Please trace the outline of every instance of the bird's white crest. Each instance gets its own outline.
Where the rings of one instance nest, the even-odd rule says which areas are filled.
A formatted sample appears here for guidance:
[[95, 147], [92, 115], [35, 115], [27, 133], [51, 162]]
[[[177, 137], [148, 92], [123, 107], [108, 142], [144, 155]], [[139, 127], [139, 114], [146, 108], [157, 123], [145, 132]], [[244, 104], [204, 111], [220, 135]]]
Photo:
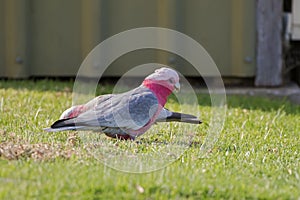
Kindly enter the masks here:
[[160, 81], [163, 80], [167, 80], [172, 79], [176, 82], [179, 82], [179, 76], [176, 71], [170, 68], [162, 67], [164, 68], [162, 68], [155, 70], [155, 72], [146, 77], [146, 81], [148, 79]]

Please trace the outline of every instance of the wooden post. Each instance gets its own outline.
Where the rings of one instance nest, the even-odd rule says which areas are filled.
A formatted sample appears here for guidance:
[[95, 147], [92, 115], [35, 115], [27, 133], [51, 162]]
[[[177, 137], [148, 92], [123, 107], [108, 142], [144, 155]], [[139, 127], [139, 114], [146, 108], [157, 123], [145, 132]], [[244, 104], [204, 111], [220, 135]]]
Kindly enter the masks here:
[[256, 24], [257, 34], [257, 47], [256, 64], [257, 66], [255, 84], [257, 86], [265, 86], [272, 87], [279, 86], [283, 84], [282, 64], [282, 42], [281, 38], [282, 22], [282, 0], [257, 0], [256, 11], [256, 18], [257, 26]]

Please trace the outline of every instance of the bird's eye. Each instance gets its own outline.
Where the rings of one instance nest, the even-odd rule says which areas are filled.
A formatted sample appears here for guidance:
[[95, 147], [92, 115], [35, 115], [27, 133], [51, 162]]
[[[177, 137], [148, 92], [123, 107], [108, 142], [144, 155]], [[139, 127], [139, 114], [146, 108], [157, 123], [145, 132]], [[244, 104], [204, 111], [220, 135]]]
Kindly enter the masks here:
[[170, 78], [169, 81], [171, 84], [175, 84], [175, 80], [172, 78]]

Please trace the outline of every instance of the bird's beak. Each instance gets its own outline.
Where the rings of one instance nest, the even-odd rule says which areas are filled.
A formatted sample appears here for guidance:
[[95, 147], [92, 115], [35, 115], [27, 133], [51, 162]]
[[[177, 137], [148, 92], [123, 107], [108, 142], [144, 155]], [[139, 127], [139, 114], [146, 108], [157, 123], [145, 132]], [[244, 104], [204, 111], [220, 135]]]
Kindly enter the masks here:
[[179, 92], [180, 88], [180, 83], [178, 81], [174, 86], [176, 92]]

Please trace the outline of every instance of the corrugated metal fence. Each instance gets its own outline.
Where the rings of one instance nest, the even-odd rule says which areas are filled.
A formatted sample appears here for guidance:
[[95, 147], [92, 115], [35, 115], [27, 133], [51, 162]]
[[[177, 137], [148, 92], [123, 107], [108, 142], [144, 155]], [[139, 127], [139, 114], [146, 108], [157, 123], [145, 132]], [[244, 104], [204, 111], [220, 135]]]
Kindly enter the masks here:
[[[111, 0], [107, 1], [87, 0], [0, 0], [0, 77], [58, 76], [74, 76], [83, 60], [90, 50], [103, 40], [122, 31], [138, 27], [154, 26], [170, 28], [184, 33], [201, 43], [215, 61], [223, 76], [253, 77], [255, 73], [255, 0], [224, 0], [220, 1], [214, 0], [192, 0], [188, 1], [174, 0], [136, 0], [126, 1]], [[118, 76], [125, 72], [132, 67], [147, 62], [158, 62], [179, 68], [187, 75], [196, 75], [191, 67], [187, 67], [188, 63], [181, 58], [168, 52], [149, 50], [131, 52], [117, 59], [105, 74], [111, 76]]]

